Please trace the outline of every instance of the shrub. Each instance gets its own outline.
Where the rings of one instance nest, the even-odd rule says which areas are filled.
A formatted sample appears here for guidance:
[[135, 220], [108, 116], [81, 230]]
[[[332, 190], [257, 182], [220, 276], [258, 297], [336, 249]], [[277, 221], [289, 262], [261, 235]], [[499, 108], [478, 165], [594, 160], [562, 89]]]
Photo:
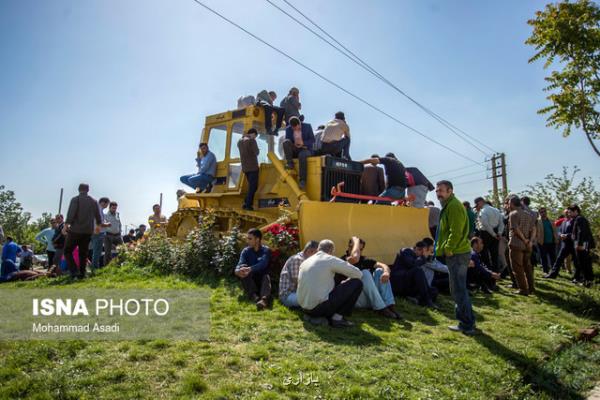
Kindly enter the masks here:
[[235, 226], [230, 233], [230, 234], [219, 240], [219, 242], [216, 253], [213, 257], [213, 264], [216, 271], [219, 275], [228, 275], [231, 273], [239, 258], [240, 248], [240, 242], [241, 240], [239, 227]]
[[263, 241], [271, 250], [271, 262], [270, 264], [271, 276], [274, 282], [278, 284], [280, 272], [286, 260], [291, 256], [299, 251], [299, 232], [297, 227], [289, 223], [276, 223], [269, 226], [263, 237]]
[[207, 209], [199, 220], [199, 225], [191, 231], [183, 242], [170, 239], [161, 234], [151, 234], [135, 246], [121, 247], [116, 262], [121, 265], [127, 263], [163, 274], [177, 273], [194, 278], [201, 276], [225, 276], [231, 272], [239, 257], [239, 245], [240, 235], [239, 228], [235, 227], [230, 233], [222, 238], [218, 238], [215, 231], [216, 221], [214, 213]]

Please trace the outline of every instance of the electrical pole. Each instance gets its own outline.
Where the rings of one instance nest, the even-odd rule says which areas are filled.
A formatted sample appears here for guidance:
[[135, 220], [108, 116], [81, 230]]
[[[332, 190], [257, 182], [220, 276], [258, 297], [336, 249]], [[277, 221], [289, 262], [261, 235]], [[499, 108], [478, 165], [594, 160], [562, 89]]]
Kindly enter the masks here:
[[501, 168], [502, 184], [502, 188], [503, 196], [507, 196], [508, 194], [507, 179], [506, 168], [506, 164], [505, 153], [501, 153], [500, 156]]
[[[492, 196], [492, 200], [495, 206], [498, 207], [500, 206], [500, 195], [505, 196], [508, 194], [507, 182], [506, 169], [506, 158], [504, 152], [499, 154], [495, 154], [490, 158], [491, 166], [491, 177], [488, 179], [492, 179], [493, 187]], [[502, 184], [501, 194], [499, 191], [498, 178], [501, 178], [501, 186]]]
[[63, 197], [63, 193], [64, 189], [62, 188], [61, 188], [60, 193], [59, 205], [58, 214], [61, 214], [62, 206]]
[[497, 181], [498, 176], [497, 171], [497, 165], [496, 161], [498, 157], [497, 154], [494, 154], [491, 159], [491, 167], [493, 183], [493, 189], [492, 200], [495, 206], [498, 207], [499, 205], [498, 182]]

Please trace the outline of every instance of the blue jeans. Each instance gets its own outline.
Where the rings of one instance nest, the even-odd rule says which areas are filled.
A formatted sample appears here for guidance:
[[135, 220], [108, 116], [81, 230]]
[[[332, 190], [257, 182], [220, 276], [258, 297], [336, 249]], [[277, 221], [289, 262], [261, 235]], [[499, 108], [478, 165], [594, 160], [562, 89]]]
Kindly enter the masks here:
[[392, 186], [390, 187], [385, 189], [379, 196], [380, 197], [387, 197], [400, 200], [404, 198], [405, 196], [405, 188], [397, 186]]
[[187, 185], [194, 189], [198, 188], [203, 191], [209, 184], [211, 184], [214, 178], [210, 175], [203, 173], [199, 174], [195, 174], [185, 175], [180, 178], [180, 180], [182, 183]]
[[297, 293], [293, 292], [288, 294], [285, 298], [280, 298], [281, 303], [285, 305], [286, 307], [293, 308], [300, 307], [300, 306], [297, 299]]
[[468, 330], [475, 328], [475, 320], [467, 287], [467, 273], [470, 256], [469, 252], [446, 257], [446, 260], [449, 272], [449, 277], [450, 291], [455, 303], [455, 313], [461, 329]]
[[377, 268], [373, 274], [368, 270], [362, 270], [363, 275], [362, 279], [363, 285], [363, 289], [355, 305], [356, 308], [370, 308], [374, 310], [381, 310], [387, 307], [387, 306], [395, 304], [394, 296], [392, 290], [391, 282], [381, 283], [381, 276], [384, 272], [382, 268]]
[[98, 234], [93, 234], [91, 238], [92, 246], [92, 269], [96, 269], [100, 267], [100, 260], [102, 255], [103, 249], [103, 241], [106, 234], [102, 232]]

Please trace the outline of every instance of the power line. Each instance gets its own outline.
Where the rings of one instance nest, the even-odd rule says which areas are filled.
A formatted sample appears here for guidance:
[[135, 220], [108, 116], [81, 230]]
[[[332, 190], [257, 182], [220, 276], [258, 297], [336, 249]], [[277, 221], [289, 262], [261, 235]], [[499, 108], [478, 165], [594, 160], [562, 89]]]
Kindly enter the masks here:
[[455, 179], [467, 176], [475, 175], [476, 174], [480, 174], [486, 171], [474, 171], [469, 173], [463, 174], [456, 176], [448, 178], [447, 178], [448, 180]]
[[453, 185], [458, 185], [472, 183], [483, 181], [485, 181], [489, 179], [489, 178], [485, 177], [487, 178], [478, 179], [469, 181], [461, 182], [453, 182]]
[[[436, 173], [431, 175], [428, 176], [431, 177], [432, 177], [441, 175], [449, 173], [466, 169], [473, 167], [477, 165], [470, 164], [472, 165], [469, 165], [453, 169]], [[485, 162], [481, 162], [483, 163], [479, 163], [479, 165], [483, 165], [487, 163]]]
[[467, 156], [462, 154], [432, 138], [418, 130], [410, 126], [383, 110], [374, 105], [361, 97], [346, 89], [340, 85], [299, 61], [283, 51], [226, 17], [203, 3], [199, 0], [193, 0], [194, 2], [255, 39], [307, 70], [311, 72], [323, 80], [347, 94], [376, 111], [384, 115], [413, 132], [447, 150], [458, 156], [476, 164], [480, 164], [481, 163]]
[[416, 100], [400, 89], [372, 67], [336, 39], [300, 10], [287, 0], [282, 0], [290, 7], [341, 47], [344, 51], [307, 26], [296, 18], [275, 4], [270, 0], [265, 0], [270, 4], [305, 28], [365, 70], [392, 88], [412, 102], [458, 137], [485, 155], [489, 154], [473, 143], [469, 141], [459, 134], [459, 132], [465, 136], [485, 147], [496, 154], [496, 151], [486, 144], [457, 127]]

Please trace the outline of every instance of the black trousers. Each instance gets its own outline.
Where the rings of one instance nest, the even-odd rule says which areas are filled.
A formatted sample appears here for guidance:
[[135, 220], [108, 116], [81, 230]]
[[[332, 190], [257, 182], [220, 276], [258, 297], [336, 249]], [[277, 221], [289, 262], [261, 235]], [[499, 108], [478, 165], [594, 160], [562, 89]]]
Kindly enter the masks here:
[[[64, 254], [71, 276], [85, 277], [87, 260], [88, 256], [89, 244], [91, 238], [91, 234], [86, 234], [69, 232], [66, 237], [64, 250]], [[78, 247], [80, 268], [78, 268], [73, 257], [73, 252], [76, 247]]]
[[329, 318], [336, 313], [345, 316], [350, 316], [356, 302], [362, 290], [363, 285], [361, 279], [349, 279], [349, 280], [342, 282], [331, 291], [327, 300], [321, 303], [311, 310], [304, 310], [306, 314], [315, 317], [325, 317]]
[[265, 116], [265, 127], [267, 134], [271, 133], [272, 123], [272, 112], [276, 112], [277, 116], [276, 117], [276, 124], [274, 132], [276, 136], [282, 125], [284, 114], [284, 109], [280, 107], [272, 106], [270, 104], [263, 102], [258, 103], [264, 108]]
[[45, 252], [47, 253], [48, 264], [48, 268], [53, 265], [54, 257], [56, 252], [54, 251], [49, 251]]
[[254, 197], [258, 187], [259, 171], [250, 171], [245, 173], [248, 184], [248, 191], [244, 203], [244, 207], [248, 208], [253, 206]]
[[488, 266], [492, 271], [497, 272], [499, 271], [498, 266], [498, 253], [499, 243], [498, 239], [486, 231], [478, 231], [478, 236], [482, 239], [484, 244], [484, 248], [481, 253], [481, 257], [484, 264]]
[[251, 272], [249, 275], [241, 279], [242, 286], [247, 297], [251, 300], [255, 300], [256, 297], [269, 299], [271, 295], [271, 280], [269, 274], [255, 274]]
[[581, 280], [582, 278], [586, 281], [593, 281], [593, 271], [591, 259], [589, 251], [585, 250], [576, 250], [576, 256], [577, 262], [575, 265], [575, 279]]
[[540, 251], [540, 255], [543, 271], [547, 273], [553, 266], [556, 260], [556, 247], [555, 243], [546, 243], [538, 245]]
[[[559, 251], [558, 255], [554, 263], [550, 272], [553, 276], [558, 276], [560, 269], [564, 266], [564, 262], [566, 258], [570, 255], [572, 256], [573, 262], [575, 266], [576, 273], [578, 269], [578, 261], [575, 253], [574, 244], [571, 242], [562, 242]], [[577, 276], [575, 273], [575, 279]]]
[[403, 270], [393, 274], [390, 280], [394, 295], [399, 296], [403, 296], [416, 297], [421, 305], [427, 305], [434, 301], [438, 293], [437, 289], [429, 286], [426, 276], [423, 270], [417, 266], [408, 270]]
[[285, 156], [288, 165], [293, 165], [293, 159], [298, 157], [299, 163], [299, 180], [302, 182], [306, 182], [307, 174], [307, 158], [311, 156], [312, 154], [311, 150], [310, 150], [305, 147], [299, 148], [295, 146], [294, 142], [286, 138], [282, 143]]

